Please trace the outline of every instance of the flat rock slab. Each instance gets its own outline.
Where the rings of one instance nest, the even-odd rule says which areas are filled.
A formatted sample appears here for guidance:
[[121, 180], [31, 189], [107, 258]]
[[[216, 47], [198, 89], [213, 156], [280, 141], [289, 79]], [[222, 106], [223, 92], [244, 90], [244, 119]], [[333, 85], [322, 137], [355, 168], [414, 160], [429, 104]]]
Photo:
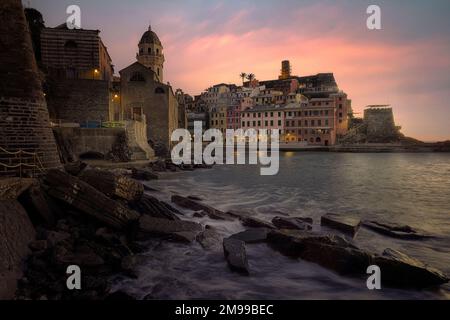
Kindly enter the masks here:
[[248, 216], [244, 216], [240, 217], [241, 220], [243, 225], [250, 228], [262, 228], [275, 229], [275, 226], [270, 223], [260, 219]]
[[381, 281], [386, 284], [401, 287], [426, 288], [441, 285], [449, 281], [449, 277], [441, 271], [426, 265], [422, 262], [407, 255], [401, 252], [389, 248], [384, 251], [382, 256], [374, 256], [373, 263], [381, 268]]
[[177, 240], [184, 242], [191, 242], [195, 240], [197, 236], [203, 229], [201, 225], [197, 223], [189, 221], [179, 220], [169, 220], [160, 218], [156, 218], [144, 215], [139, 219], [139, 230], [144, 233], [153, 235], [158, 236], [170, 236]]
[[433, 238], [433, 236], [406, 225], [402, 226], [403, 225], [394, 224], [382, 223], [375, 221], [363, 221], [362, 225], [367, 228], [380, 234], [388, 236], [395, 238], [410, 240], [418, 240], [430, 238]]
[[273, 225], [280, 229], [286, 229], [307, 230], [311, 230], [312, 228], [311, 223], [312, 225], [312, 219], [308, 218], [303, 218], [295, 217], [291, 218], [279, 217], [274, 217], [272, 221]]
[[245, 242], [237, 239], [229, 238], [223, 239], [223, 244], [224, 254], [227, 261], [231, 269], [240, 273], [248, 275], [249, 271], [248, 261], [246, 251]]
[[335, 235], [320, 234], [308, 231], [290, 230], [270, 230], [268, 237], [268, 242], [276, 249], [288, 256], [298, 258], [318, 264], [324, 267], [335, 271], [341, 274], [351, 274], [360, 275], [365, 274], [368, 266], [371, 265], [371, 254], [360, 249], [349, 242], [345, 238]]
[[250, 244], [253, 243], [259, 243], [264, 242], [267, 240], [267, 236], [269, 231], [269, 229], [265, 228], [254, 228], [235, 234], [234, 234], [229, 238], [240, 240]]
[[342, 215], [340, 214], [328, 213], [321, 217], [321, 226], [325, 226], [341, 231], [354, 237], [358, 231], [361, 225], [361, 220], [355, 217]]

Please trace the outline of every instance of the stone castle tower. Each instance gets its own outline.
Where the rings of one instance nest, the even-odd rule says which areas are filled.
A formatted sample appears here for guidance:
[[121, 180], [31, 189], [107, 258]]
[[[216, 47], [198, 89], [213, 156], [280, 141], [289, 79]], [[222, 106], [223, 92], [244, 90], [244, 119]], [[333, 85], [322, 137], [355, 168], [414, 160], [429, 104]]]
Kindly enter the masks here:
[[281, 73], [279, 77], [280, 80], [283, 80], [291, 78], [291, 69], [290, 62], [289, 60], [285, 60], [281, 62], [283, 63], [282, 64]]
[[151, 69], [158, 77], [160, 82], [163, 82], [163, 67], [165, 59], [163, 52], [163, 47], [156, 33], [151, 30], [151, 25], [148, 29], [143, 35], [138, 45], [139, 49], [139, 53], [137, 54], [137, 58], [138, 62]]
[[17, 175], [22, 167], [22, 172], [31, 171], [30, 166], [17, 166], [21, 163], [31, 164], [36, 163], [36, 159], [26, 154], [13, 154], [21, 150], [33, 153], [37, 153], [44, 168], [53, 168], [61, 166], [56, 144], [50, 124], [48, 111], [32, 47], [31, 38], [22, 5], [20, 0], [1, 0], [0, 6], [0, 61], [0, 176], [10, 176]]

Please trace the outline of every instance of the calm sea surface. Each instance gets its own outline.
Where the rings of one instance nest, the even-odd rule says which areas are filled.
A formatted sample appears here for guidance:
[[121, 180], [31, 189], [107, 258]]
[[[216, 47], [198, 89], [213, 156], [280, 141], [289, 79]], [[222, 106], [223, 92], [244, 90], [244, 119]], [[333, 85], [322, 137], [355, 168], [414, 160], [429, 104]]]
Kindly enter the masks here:
[[[148, 184], [162, 191], [151, 193], [162, 199], [169, 199], [171, 194], [196, 195], [204, 198], [206, 203], [223, 210], [238, 209], [251, 210], [255, 216], [270, 221], [275, 215], [306, 216], [315, 218], [315, 228], [319, 228], [320, 216], [328, 212], [356, 215], [364, 219], [371, 219], [411, 225], [437, 235], [437, 239], [421, 241], [409, 241], [387, 238], [362, 228], [354, 240], [356, 245], [380, 254], [386, 248], [398, 249], [450, 275], [450, 154], [371, 154], [331, 153], [281, 153], [279, 174], [275, 176], [260, 176], [258, 166], [217, 166], [210, 170], [168, 174], [162, 179]], [[198, 244], [186, 245], [152, 240], [145, 244], [149, 248], [139, 269], [139, 279], [117, 279], [116, 286], [140, 298], [147, 296], [158, 299], [191, 299], [196, 298], [221, 299], [450, 299], [450, 286], [446, 285], [437, 290], [415, 291], [384, 288], [379, 291], [368, 291], [364, 278], [343, 277], [312, 263], [285, 257], [263, 244], [247, 246], [251, 275], [247, 277], [230, 272], [222, 254], [204, 251]], [[239, 222], [222, 222], [201, 218], [191, 218], [214, 226], [225, 236], [244, 230]]]

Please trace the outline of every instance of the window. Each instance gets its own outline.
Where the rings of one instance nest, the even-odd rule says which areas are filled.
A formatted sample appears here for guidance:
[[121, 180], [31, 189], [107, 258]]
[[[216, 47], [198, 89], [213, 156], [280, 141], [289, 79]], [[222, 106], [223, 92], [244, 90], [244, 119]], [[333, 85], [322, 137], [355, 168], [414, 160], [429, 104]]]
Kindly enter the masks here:
[[151, 48], [148, 48], [148, 53], [151, 54], [152, 52]]
[[282, 121], [280, 120], [278, 120], [278, 126], [281, 126], [282, 125]]
[[165, 92], [163, 88], [159, 87], [158, 86], [155, 90], [155, 94], [164, 94]]
[[268, 125], [268, 121], [266, 119], [265, 124], [266, 128]]
[[343, 108], [342, 104], [339, 104], [339, 109], [343, 110], [341, 109]]
[[145, 82], [145, 78], [140, 72], [136, 72], [134, 73], [133, 73], [130, 79], [130, 82]]
[[274, 113], [272, 111], [270, 114], [270, 117], [273, 117], [274, 115]]
[[329, 121], [327, 118], [325, 121], [325, 125], [328, 126], [329, 125]]
[[315, 126], [315, 120], [311, 120], [311, 126]]
[[258, 127], [262, 126], [261, 125], [261, 121], [258, 121]]
[[318, 126], [321, 126], [322, 125], [322, 121], [320, 120], [318, 120]]
[[160, 70], [161, 69], [157, 68], [157, 75], [160, 76]]
[[245, 127], [245, 121], [243, 121], [242, 124], [243, 127]]
[[273, 126], [274, 124], [273, 120], [270, 121], [270, 126]]

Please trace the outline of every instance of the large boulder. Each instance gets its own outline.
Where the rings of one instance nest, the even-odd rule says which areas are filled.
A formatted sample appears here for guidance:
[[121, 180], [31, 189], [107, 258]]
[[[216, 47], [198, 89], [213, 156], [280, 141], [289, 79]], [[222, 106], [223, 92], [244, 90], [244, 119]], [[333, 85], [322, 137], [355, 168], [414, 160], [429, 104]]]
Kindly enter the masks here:
[[245, 242], [237, 239], [231, 238], [227, 238], [223, 240], [223, 244], [224, 254], [227, 261], [231, 269], [238, 272], [249, 275], [249, 268], [247, 256], [246, 251]]
[[328, 213], [321, 217], [321, 225], [329, 227], [343, 232], [353, 237], [356, 235], [361, 225], [361, 221], [357, 218], [352, 216], [346, 216], [339, 214], [332, 213]]
[[118, 229], [123, 229], [135, 225], [140, 215], [136, 212], [126, 207], [119, 202], [108, 197], [102, 192], [98, 190], [91, 185], [69, 174], [57, 169], [53, 169], [48, 171], [44, 181], [47, 185], [47, 191], [49, 195], [75, 208], [82, 213], [92, 217], [108, 226]]
[[381, 268], [381, 280], [383, 284], [392, 285], [398, 287], [402, 287], [425, 288], [440, 285], [448, 282], [449, 278], [441, 271], [426, 265], [422, 262], [407, 255], [401, 252], [387, 248], [381, 256], [374, 256], [373, 263]]
[[371, 254], [360, 249], [349, 242], [345, 238], [335, 235], [320, 234], [307, 231], [289, 230], [272, 230], [268, 236], [268, 240], [271, 245], [286, 255], [315, 263], [343, 274], [365, 274], [368, 266], [371, 265]]
[[22, 264], [29, 253], [29, 245], [35, 240], [35, 230], [24, 209], [17, 200], [2, 200], [0, 203], [0, 300], [9, 299], [13, 299], [16, 288], [17, 280], [22, 276]]

